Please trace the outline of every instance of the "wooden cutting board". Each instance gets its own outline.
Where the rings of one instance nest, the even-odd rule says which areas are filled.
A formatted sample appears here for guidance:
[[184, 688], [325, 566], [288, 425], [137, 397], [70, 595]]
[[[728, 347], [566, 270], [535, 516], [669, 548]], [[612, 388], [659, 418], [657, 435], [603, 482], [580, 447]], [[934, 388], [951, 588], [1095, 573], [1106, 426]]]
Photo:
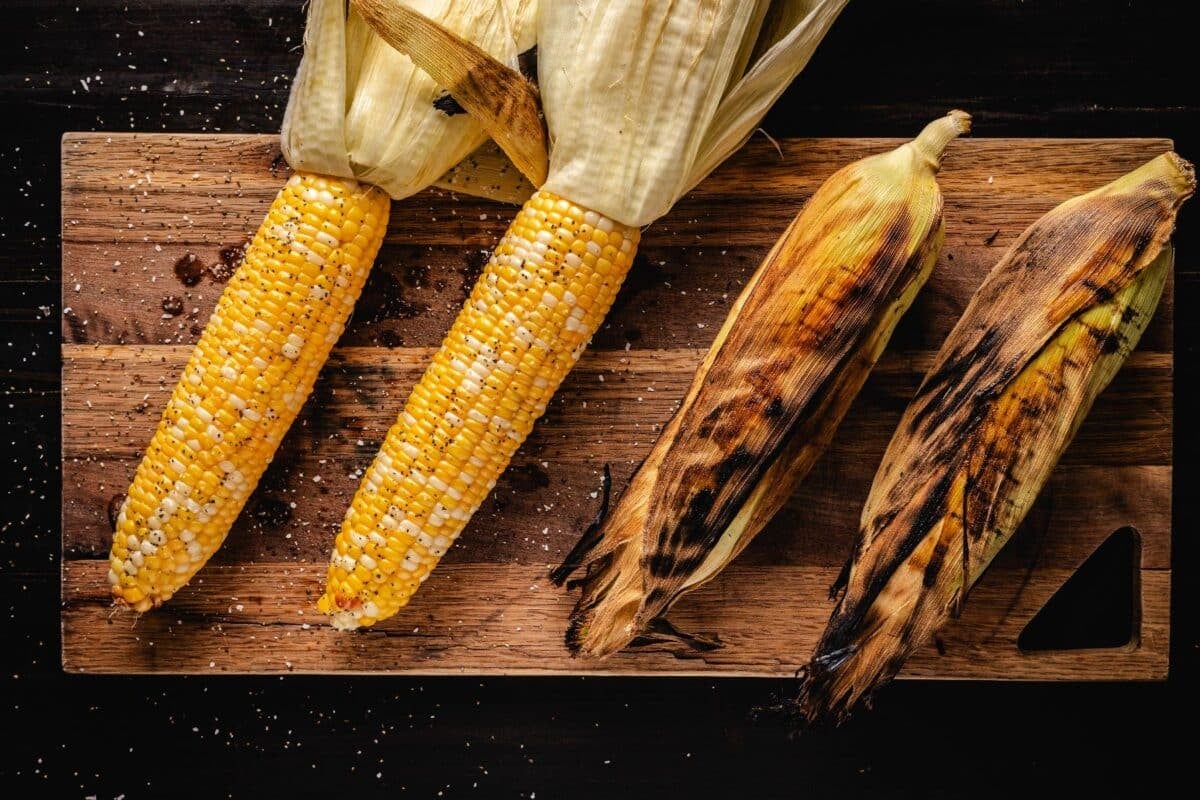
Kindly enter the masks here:
[[[394, 205], [389, 235], [352, 322], [305, 408], [220, 553], [167, 607], [141, 617], [111, 610], [105, 576], [112, 504], [120, 501], [187, 355], [222, 288], [208, 269], [194, 287], [181, 284], [174, 266], [189, 256], [217, 274], [257, 225], [288, 173], [272, 136], [86, 133], [63, 138], [63, 665], [72, 673], [352, 672], [499, 674], [570, 673], [791, 676], [805, 661], [832, 607], [826, 593], [853, 540], [860, 507], [889, 436], [938, 346], [988, 269], [1027, 225], [1065, 198], [1096, 187], [1170, 148], [1169, 140], [963, 140], [952, 144], [939, 179], [946, 198], [946, 244], [936, 270], [819, 465], [784, 512], [722, 576], [682, 601], [670, 617], [683, 630], [720, 634], [724, 648], [703, 654], [642, 649], [593, 664], [570, 659], [561, 641], [573, 597], [546, 579], [596, 511], [602, 466], [610, 463], [618, 493], [670, 414], [738, 291], [806, 198], [839, 166], [898, 143], [880, 139], [755, 140], [646, 233], [640, 258], [606, 324], [463, 537], [402, 614], [364, 633], [338, 635], [315, 610], [332, 537], [365, 467], [514, 209], [435, 189]], [[987, 679], [1152, 679], [1166, 675], [1169, 631], [1173, 304], [1170, 285], [1140, 347], [1098, 402], [1018, 535], [973, 591], [962, 616], [910, 661], [904, 676]], [[1022, 652], [1015, 641], [1028, 621], [1112, 531], [1130, 524], [1140, 531], [1134, 637], [1115, 649]]]

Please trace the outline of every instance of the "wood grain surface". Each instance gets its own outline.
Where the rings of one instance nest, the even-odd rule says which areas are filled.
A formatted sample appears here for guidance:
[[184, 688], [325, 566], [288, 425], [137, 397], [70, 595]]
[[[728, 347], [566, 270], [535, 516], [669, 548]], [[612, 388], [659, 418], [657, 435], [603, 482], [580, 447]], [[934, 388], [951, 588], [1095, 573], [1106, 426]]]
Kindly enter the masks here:
[[[600, 469], [610, 463], [618, 492], [683, 393], [696, 365], [744, 281], [807, 196], [838, 166], [896, 144], [894, 139], [833, 139], [754, 142], [645, 233], [642, 254], [609, 320], [473, 523], [408, 609], [367, 634], [335, 635], [315, 612], [329, 544], [358, 478], [513, 210], [436, 189], [394, 206], [388, 238], [353, 320], [310, 400], [220, 554], [169, 606], [138, 619], [109, 611], [103, 572], [109, 536], [108, 502], [124, 491], [187, 353], [222, 288], [211, 274], [190, 288], [179, 283], [173, 267], [187, 255], [210, 267], [254, 230], [285, 175], [273, 136], [67, 134], [63, 140], [63, 664], [77, 672], [271, 672], [550, 673], [790, 675], [804, 662], [831, 607], [825, 592], [852, 541], [858, 512], [886, 440], [938, 345], [984, 274], [1024, 227], [1058, 202], [1113, 179], [1171, 146], [1167, 140], [963, 140], [952, 145], [939, 179], [946, 197], [947, 241], [937, 268], [817, 469], [783, 513], [724, 575], [682, 602], [671, 617], [681, 628], [718, 634], [726, 646], [709, 654], [636, 651], [593, 665], [568, 659], [561, 638], [572, 596], [551, 587], [545, 577], [595, 512]], [[1169, 641], [1173, 306], [1170, 288], [1140, 347], [1098, 403], [1017, 538], [976, 588], [963, 615], [908, 666], [906, 676], [1011, 679], [1145, 679], [1165, 676]], [[1139, 632], [1130, 645], [1116, 650], [1022, 653], [1015, 640], [1027, 621], [1111, 531], [1132, 523], [1141, 533]]]

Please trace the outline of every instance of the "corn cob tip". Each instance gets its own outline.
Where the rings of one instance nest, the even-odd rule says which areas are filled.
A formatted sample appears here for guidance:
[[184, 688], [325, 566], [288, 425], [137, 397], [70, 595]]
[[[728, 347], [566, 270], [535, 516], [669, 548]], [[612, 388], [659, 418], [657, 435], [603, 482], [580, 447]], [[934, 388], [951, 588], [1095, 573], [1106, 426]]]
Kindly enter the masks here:
[[113, 587], [113, 609], [127, 609], [139, 614], [148, 612], [162, 605], [170, 597], [152, 597], [143, 595], [139, 592], [135, 593], [130, 590], [124, 590], [120, 587]]
[[381, 613], [375, 603], [364, 603], [358, 598], [330, 588], [318, 599], [317, 606], [318, 610], [327, 616], [331, 627], [338, 631], [353, 631], [372, 626], [380, 619]]
[[952, 140], [971, 131], [971, 115], [958, 109], [950, 111], [947, 115], [928, 124], [914, 140], [913, 145], [930, 163], [935, 170], [940, 168], [941, 160], [945, 149]]
[[1166, 151], [1096, 191], [1108, 194], [1130, 194], [1145, 195], [1161, 199], [1170, 207], [1177, 208], [1196, 191], [1196, 178], [1194, 166], [1174, 151]]

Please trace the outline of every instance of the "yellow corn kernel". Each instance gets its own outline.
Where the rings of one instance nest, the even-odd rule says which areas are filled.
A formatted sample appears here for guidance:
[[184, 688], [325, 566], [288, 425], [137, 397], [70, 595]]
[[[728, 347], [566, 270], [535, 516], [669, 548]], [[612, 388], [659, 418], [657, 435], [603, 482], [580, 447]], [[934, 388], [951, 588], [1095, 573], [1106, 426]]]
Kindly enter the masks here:
[[310, 391], [363, 286], [385, 231], [390, 200], [382, 191], [342, 179], [296, 173], [281, 190], [222, 295], [177, 384], [118, 515], [108, 577], [115, 600], [142, 612], [162, 604], [183, 586], [219, 547]]

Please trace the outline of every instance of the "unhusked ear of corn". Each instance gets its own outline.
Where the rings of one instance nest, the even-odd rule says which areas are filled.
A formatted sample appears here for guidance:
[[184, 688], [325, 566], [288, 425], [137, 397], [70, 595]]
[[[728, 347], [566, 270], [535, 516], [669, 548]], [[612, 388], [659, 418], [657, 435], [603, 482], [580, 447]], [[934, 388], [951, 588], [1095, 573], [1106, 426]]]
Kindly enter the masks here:
[[[121, 508], [111, 547], [109, 580], [115, 601], [143, 612], [164, 602], [183, 586], [219, 547], [312, 388], [317, 375], [351, 313], [385, 233], [391, 195], [400, 198], [423, 188], [484, 138], [480, 126], [468, 118], [452, 119], [432, 105], [438, 90], [422, 72], [375, 38], [360, 19], [348, 17], [343, 0], [313, 0], [309, 7], [306, 47], [284, 123], [283, 150], [296, 172], [276, 198], [219, 301], [175, 389]], [[500, 56], [516, 58], [518, 23], [506, 16], [520, 1], [498, 6], [493, 0], [421, 3], [428, 12], [444, 13], [443, 23], [488, 45]], [[385, 184], [386, 191], [358, 179]]]
[[936, 261], [943, 240], [942, 199], [935, 177], [946, 145], [970, 126], [966, 113], [954, 112], [930, 124], [913, 142], [840, 169], [819, 188], [769, 254], [733, 306], [682, 403], [616, 505], [595, 531], [587, 534], [553, 577], [560, 582], [577, 566], [588, 563], [582, 596], [572, 615], [566, 643], [577, 654], [602, 657], [623, 648], [649, 629], [681, 596], [713, 577], [746, 546], [787, 500], [817, 460]]
[[1104, 187], [1061, 204], [1032, 225], [1003, 256], [971, 300], [901, 420], [876, 475], [862, 515], [860, 531], [838, 603], [818, 645], [795, 708], [802, 721], [839, 720], [899, 671], [908, 656], [942, 626], [962, 603], [966, 593], [1017, 528], [1096, 398], [1120, 367], [1152, 317], [1173, 258], [1168, 243], [1179, 207], [1196, 188], [1192, 166], [1169, 152]]
[[[466, 525], [601, 322], [633, 260], [641, 226], [655, 220], [690, 184], [707, 140], [724, 141], [738, 128], [743, 139], [767, 108], [720, 121], [724, 100], [767, 56], [755, 60], [769, 3], [726, 0], [655, 0], [643, 4], [582, 0], [542, 4], [538, 27], [540, 84], [551, 146], [547, 183], [524, 206], [493, 256], [434, 360], [415, 388], [359, 488], [335, 542], [320, 607], [340, 629], [372, 625], [400, 609]], [[799, 68], [808, 57], [802, 46], [771, 47], [800, 27], [825, 27], [845, 2], [791, 4], [819, 9], [768, 29], [772, 40], [762, 44], [773, 60]], [[380, 26], [380, 32], [435, 73], [460, 50], [404, 40], [421, 26]], [[790, 68], [773, 70], [774, 79], [756, 82], [755, 97], [775, 97], [794, 73]]]

